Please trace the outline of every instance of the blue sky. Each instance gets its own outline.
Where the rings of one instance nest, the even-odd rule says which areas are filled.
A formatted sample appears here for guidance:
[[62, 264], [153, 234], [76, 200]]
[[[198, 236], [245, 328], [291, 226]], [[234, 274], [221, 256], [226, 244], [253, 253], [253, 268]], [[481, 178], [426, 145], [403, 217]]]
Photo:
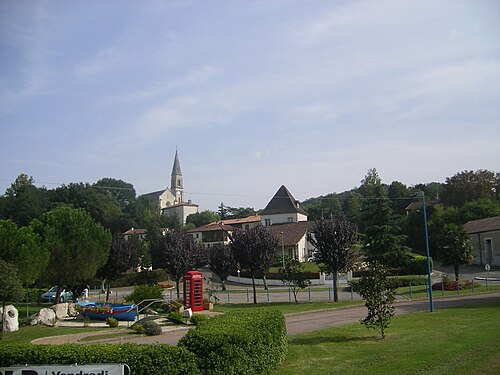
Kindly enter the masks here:
[[464, 169], [499, 170], [500, 112], [500, 1], [319, 1], [253, 0], [242, 1], [19, 1], [0, 1], [0, 194], [23, 172], [34, 177], [37, 184], [53, 188], [65, 182], [95, 182], [105, 176], [131, 182], [139, 194], [168, 187], [174, 155], [177, 146], [184, 178], [185, 195], [204, 209], [216, 210], [222, 200], [226, 205], [262, 208], [283, 183], [298, 200], [357, 187], [369, 168], [376, 167], [384, 183], [398, 180], [408, 185], [443, 180]]

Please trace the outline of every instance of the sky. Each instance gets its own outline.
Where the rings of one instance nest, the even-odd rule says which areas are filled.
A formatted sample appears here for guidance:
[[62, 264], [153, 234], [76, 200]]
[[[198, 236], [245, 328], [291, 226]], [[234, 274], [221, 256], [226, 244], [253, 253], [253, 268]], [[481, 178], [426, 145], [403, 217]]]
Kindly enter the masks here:
[[357, 187], [370, 168], [376, 168], [383, 182], [401, 181], [409, 186], [433, 181], [440, 182], [462, 170], [500, 170], [500, 2], [496, 0], [411, 1], [389, 0], [363, 1], [289, 0], [164, 0], [12, 1], [0, 0], [0, 195], [22, 172], [33, 177], [37, 186], [55, 187], [73, 182], [95, 182], [102, 178], [113, 178], [132, 183], [139, 195], [168, 187], [175, 153], [178, 149], [184, 182], [184, 197], [200, 205], [199, 210], [216, 210], [220, 202], [233, 207], [263, 208], [282, 184], [299, 200]]

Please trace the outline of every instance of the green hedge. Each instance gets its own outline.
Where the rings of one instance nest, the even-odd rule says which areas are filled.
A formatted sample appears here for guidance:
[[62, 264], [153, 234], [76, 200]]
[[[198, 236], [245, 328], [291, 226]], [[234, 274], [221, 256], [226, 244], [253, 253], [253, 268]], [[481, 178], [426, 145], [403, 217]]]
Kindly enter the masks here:
[[[405, 252], [405, 267], [409, 273], [416, 275], [428, 274], [427, 257], [425, 256], [410, 252]], [[430, 259], [430, 263], [431, 271], [433, 266], [432, 259]]]
[[[390, 276], [389, 279], [397, 289], [399, 287], [422, 285], [426, 285], [428, 281], [427, 276], [421, 275], [412, 276], [411, 274], [407, 276]], [[355, 279], [350, 282], [355, 290], [359, 282], [359, 279]], [[368, 276], [368, 274], [364, 276]]]
[[287, 351], [286, 324], [282, 313], [277, 310], [264, 308], [247, 310], [236, 310], [221, 316], [215, 317], [191, 330], [180, 342], [179, 346], [183, 347], [194, 353], [198, 361], [198, 367], [203, 374], [268, 374], [285, 359]]
[[9, 344], [1, 344], [0, 349], [0, 367], [29, 364], [68, 364], [123, 363], [128, 365], [133, 375], [161, 374], [178, 375], [199, 374], [194, 355], [184, 348], [166, 345], [136, 345], [132, 344], [114, 345], [101, 344], [95, 345], [81, 345], [77, 344], [55, 345]]

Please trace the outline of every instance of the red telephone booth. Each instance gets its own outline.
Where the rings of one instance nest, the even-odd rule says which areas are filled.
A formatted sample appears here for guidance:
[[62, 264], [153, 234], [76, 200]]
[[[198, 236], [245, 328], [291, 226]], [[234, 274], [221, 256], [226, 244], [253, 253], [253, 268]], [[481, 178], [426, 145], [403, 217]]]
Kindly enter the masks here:
[[187, 307], [192, 309], [192, 311], [203, 311], [203, 287], [202, 282], [203, 278], [201, 272], [194, 271], [190, 271], [185, 273], [183, 277], [183, 282], [184, 304]]

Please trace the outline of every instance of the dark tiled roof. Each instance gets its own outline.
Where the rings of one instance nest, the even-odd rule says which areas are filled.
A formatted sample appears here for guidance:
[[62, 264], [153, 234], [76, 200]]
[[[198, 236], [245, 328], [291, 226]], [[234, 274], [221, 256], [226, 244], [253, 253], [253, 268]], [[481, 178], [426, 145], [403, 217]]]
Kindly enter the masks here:
[[477, 233], [491, 231], [500, 230], [500, 215], [495, 217], [487, 218], [478, 220], [470, 221], [465, 224], [464, 227], [467, 233]]
[[166, 189], [162, 190], [148, 193], [142, 195], [142, 197], [145, 197], [150, 199], [154, 199], [158, 200], [161, 195]]
[[304, 215], [308, 215], [303, 209], [299, 207], [299, 203], [292, 195], [283, 184], [265, 208], [260, 214], [263, 215], [281, 214], [292, 213], [299, 213]]
[[285, 246], [292, 246], [296, 245], [299, 241], [308, 231], [312, 231], [314, 225], [314, 221], [304, 221], [300, 222], [273, 225], [265, 228], [274, 234], [279, 240], [279, 245], [281, 245], [281, 231], [283, 234], [283, 241]]

